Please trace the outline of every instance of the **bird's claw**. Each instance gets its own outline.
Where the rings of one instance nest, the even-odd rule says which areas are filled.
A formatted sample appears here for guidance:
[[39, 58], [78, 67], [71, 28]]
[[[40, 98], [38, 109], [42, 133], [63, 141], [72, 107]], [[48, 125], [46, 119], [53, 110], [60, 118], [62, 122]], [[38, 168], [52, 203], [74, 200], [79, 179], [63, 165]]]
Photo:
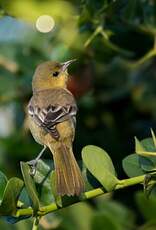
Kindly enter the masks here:
[[35, 176], [37, 164], [37, 160], [35, 159], [27, 162], [31, 169], [30, 170], [30, 174], [31, 176]]
[[38, 162], [46, 148], [46, 146], [44, 146], [44, 147], [35, 159], [32, 160], [27, 162], [31, 169], [30, 170], [30, 174], [31, 176], [35, 176], [37, 165]]

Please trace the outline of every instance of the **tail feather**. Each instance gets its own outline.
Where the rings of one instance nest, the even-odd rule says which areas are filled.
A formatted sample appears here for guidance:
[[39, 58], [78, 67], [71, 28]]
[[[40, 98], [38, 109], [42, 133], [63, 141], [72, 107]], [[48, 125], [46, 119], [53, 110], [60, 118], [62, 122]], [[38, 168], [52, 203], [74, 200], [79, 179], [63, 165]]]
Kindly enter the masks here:
[[54, 150], [55, 149], [51, 149], [53, 153], [55, 167], [56, 175], [56, 186], [57, 194], [62, 196], [65, 195], [71, 196], [76, 195], [80, 195], [84, 190], [84, 182], [82, 177], [81, 172], [78, 165], [76, 161], [73, 153], [71, 148], [67, 146], [63, 143], [61, 143], [61, 145]]

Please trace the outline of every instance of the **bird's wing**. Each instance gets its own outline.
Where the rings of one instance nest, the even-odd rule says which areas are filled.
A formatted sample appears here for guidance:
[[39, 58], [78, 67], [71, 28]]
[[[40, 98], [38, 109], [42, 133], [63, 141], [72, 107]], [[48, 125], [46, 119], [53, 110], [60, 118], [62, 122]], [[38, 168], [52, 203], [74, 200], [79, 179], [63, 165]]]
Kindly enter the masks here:
[[77, 109], [76, 105], [67, 105], [63, 106], [57, 105], [49, 105], [48, 107], [44, 108], [40, 108], [37, 106], [36, 105], [34, 106], [30, 103], [28, 106], [28, 112], [30, 116], [34, 119], [35, 123], [51, 134], [53, 138], [58, 139], [59, 139], [59, 134], [56, 128], [56, 125], [59, 123], [69, 119], [73, 119], [72, 120], [74, 124], [76, 113], [77, 113]]

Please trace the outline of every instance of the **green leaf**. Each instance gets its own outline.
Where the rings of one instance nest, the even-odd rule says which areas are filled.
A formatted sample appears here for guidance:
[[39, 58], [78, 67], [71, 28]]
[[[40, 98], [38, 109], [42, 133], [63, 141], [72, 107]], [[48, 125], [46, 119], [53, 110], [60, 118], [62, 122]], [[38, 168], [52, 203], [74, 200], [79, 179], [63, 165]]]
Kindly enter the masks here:
[[141, 166], [142, 169], [148, 172], [151, 171], [155, 170], [156, 168], [156, 155], [151, 155], [151, 153], [155, 153], [156, 152], [156, 148], [154, 144], [154, 142], [152, 138], [147, 138], [141, 141], [141, 145], [142, 145], [146, 153], [146, 156], [143, 156], [139, 155], [139, 162]]
[[156, 181], [151, 181], [154, 183], [152, 183], [150, 188], [149, 189], [151, 190], [149, 192], [151, 193], [149, 194], [151, 198], [154, 197], [156, 197]]
[[24, 184], [22, 180], [18, 178], [14, 177], [9, 180], [6, 186], [3, 197], [0, 207], [0, 215], [7, 216], [11, 215], [15, 215], [16, 213], [17, 201]]
[[135, 137], [135, 151], [137, 154], [141, 154], [146, 151], [145, 150], [145, 149], [140, 141]]
[[137, 176], [145, 174], [144, 173], [144, 172], [141, 168], [140, 164], [139, 163], [139, 156], [136, 154], [132, 154], [130, 155], [129, 155], [123, 159], [122, 164], [123, 168], [125, 172], [129, 177], [133, 177]]
[[21, 192], [19, 198], [20, 203], [21, 201], [21, 206], [22, 208], [26, 208], [30, 206], [31, 206], [31, 202], [25, 187], [24, 187]]
[[[93, 229], [96, 229], [96, 223], [100, 226], [97, 227], [97, 229], [104, 229], [101, 227], [105, 226], [107, 230], [108, 229], [118, 229], [123, 230], [127, 229], [132, 229], [134, 221], [133, 213], [131, 212], [125, 207], [119, 203], [110, 200], [106, 200], [105, 196], [101, 196], [95, 199], [98, 201], [98, 207], [99, 213], [98, 211], [97, 216], [103, 216], [102, 220], [99, 219], [101, 218], [94, 220], [93, 223]], [[95, 225], [95, 227], [94, 227], [94, 223]], [[126, 222], [124, 221], [127, 220]], [[95, 223], [94, 222], [95, 221]]]
[[[21, 191], [18, 199], [17, 206], [19, 208], [26, 208], [30, 207], [31, 203], [30, 202], [30, 198], [29, 198], [26, 190], [24, 186], [22, 190], [23, 191]], [[6, 221], [10, 224], [14, 224], [22, 220], [24, 220], [33, 216], [29, 215], [25, 215], [27, 216], [21, 215], [23, 216], [17, 216], [19, 217], [13, 216], [5, 216], [4, 219]]]
[[146, 138], [142, 140], [141, 143], [142, 145], [146, 152], [147, 151], [152, 152], [156, 152], [156, 148], [154, 144], [154, 142], [152, 138]]
[[40, 205], [39, 199], [38, 196], [36, 189], [35, 183], [31, 175], [30, 174], [30, 168], [28, 164], [24, 162], [21, 162], [21, 167], [22, 173], [24, 180], [26, 189], [29, 196], [32, 202], [32, 205], [34, 212], [35, 215], [39, 209]]
[[[114, 218], [114, 222], [119, 223], [122, 230], [122, 228], [127, 229], [132, 229], [132, 225], [134, 221], [134, 217], [132, 212], [130, 210], [120, 203], [116, 202], [117, 201], [106, 200], [105, 196], [103, 195], [98, 197], [97, 200], [99, 200], [98, 206], [99, 210], [103, 212], [106, 215]], [[127, 220], [126, 222], [124, 221]]]
[[88, 169], [92, 174], [102, 185], [107, 191], [111, 191], [115, 186], [118, 182], [118, 180], [116, 176], [114, 175], [116, 174], [115, 171], [113, 164], [110, 157], [109, 156], [104, 150], [96, 146], [90, 145], [86, 146], [82, 149], [82, 158], [84, 162], [84, 163]]
[[60, 226], [58, 229], [79, 230], [90, 230], [90, 224], [92, 217], [94, 213], [94, 210], [91, 205], [90, 205], [86, 202], [80, 202], [82, 203], [78, 203], [71, 206], [68, 206], [67, 208], [59, 210], [57, 213], [61, 214], [62, 219], [66, 221], [61, 221]]
[[5, 188], [7, 184], [7, 176], [6, 178], [5, 174], [3, 174], [0, 170], [0, 203], [1, 203], [3, 196]]
[[[18, 218], [11, 217], [7, 217], [3, 220], [7, 221], [6, 223], [6, 227], [3, 228], [1, 229], [10, 230], [21, 230], [19, 229], [25, 230], [32, 229], [32, 221], [30, 220], [22, 221], [20, 221], [17, 223], [16, 219]], [[19, 221], [21, 219], [22, 220], [22, 215], [21, 218], [18, 217]], [[8, 227], [9, 225], [9, 228], [6, 228]], [[0, 225], [1, 227], [1, 222]]]
[[148, 198], [141, 192], [140, 192], [136, 194], [136, 201], [138, 205], [140, 211], [146, 220], [155, 220], [156, 206], [156, 197], [150, 196], [152, 197]]
[[86, 192], [87, 191], [92, 190], [92, 189], [100, 187], [100, 183], [98, 181], [87, 169], [83, 163], [83, 165], [82, 174], [84, 179], [85, 185]]
[[142, 169], [147, 172], [154, 171], [152, 170], [156, 169], [156, 165], [150, 160], [150, 157], [139, 156], [139, 162]]
[[156, 137], [152, 129], [151, 130], [151, 131], [153, 142], [156, 149]]
[[38, 191], [40, 202], [44, 205], [48, 205], [50, 203], [54, 202], [55, 199], [52, 192], [51, 187], [51, 179], [50, 175], [52, 170], [49, 165], [44, 162], [45, 161], [39, 160], [37, 164], [36, 172], [34, 177], [34, 181], [35, 181], [37, 185]]
[[139, 155], [143, 156], [148, 157], [152, 156], [156, 158], [156, 149], [153, 142], [152, 138], [148, 138], [141, 141], [141, 143], [135, 136], [135, 152]]
[[103, 230], [104, 228], [108, 230], [121, 230], [121, 226], [117, 223], [114, 220], [113, 215], [112, 217], [108, 216], [104, 213], [102, 212], [97, 213], [99, 214], [95, 214], [91, 222], [91, 230]]

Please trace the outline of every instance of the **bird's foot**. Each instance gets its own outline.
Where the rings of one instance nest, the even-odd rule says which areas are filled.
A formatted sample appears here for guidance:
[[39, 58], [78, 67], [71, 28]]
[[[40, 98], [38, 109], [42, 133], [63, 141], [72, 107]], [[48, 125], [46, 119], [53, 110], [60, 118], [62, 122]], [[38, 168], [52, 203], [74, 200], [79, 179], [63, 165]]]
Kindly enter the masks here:
[[43, 148], [36, 158], [32, 160], [27, 162], [31, 169], [30, 171], [30, 175], [34, 176], [36, 172], [37, 164], [39, 160], [43, 154], [47, 147], [45, 145]]
[[35, 176], [36, 172], [36, 169], [38, 161], [37, 159], [33, 159], [33, 160], [27, 162], [30, 167], [30, 174], [31, 176]]

